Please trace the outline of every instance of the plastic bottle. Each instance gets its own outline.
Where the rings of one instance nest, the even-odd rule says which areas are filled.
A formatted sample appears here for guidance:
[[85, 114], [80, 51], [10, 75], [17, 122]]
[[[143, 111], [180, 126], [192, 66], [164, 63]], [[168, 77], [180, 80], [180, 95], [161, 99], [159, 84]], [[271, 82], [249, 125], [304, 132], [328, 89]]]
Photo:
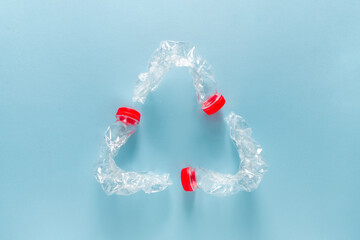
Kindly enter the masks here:
[[217, 90], [215, 78], [212, 73], [212, 66], [195, 51], [195, 46], [185, 42], [171, 41], [162, 41], [150, 58], [149, 62], [148, 71], [140, 74], [134, 90], [134, 94], [133, 101], [136, 102], [144, 103], [148, 94], [156, 89], [165, 75], [171, 68], [178, 67], [188, 67], [193, 79], [194, 86], [197, 94], [197, 98], [200, 105], [204, 112], [210, 115], [215, 113], [221, 109], [225, 103], [225, 99]]
[[169, 178], [169, 174], [156, 174], [152, 172], [143, 172], [125, 171], [117, 166], [114, 160], [119, 150], [136, 130], [136, 126], [140, 123], [140, 113], [134, 109], [123, 107], [118, 109], [116, 116], [116, 121], [108, 127], [105, 133], [105, 143], [101, 150], [100, 155], [95, 167], [95, 178], [101, 185], [104, 191], [109, 195], [113, 194], [122, 195], [129, 195], [138, 192], [140, 189], [146, 193], [153, 193], [161, 191], [165, 189], [172, 184]]
[[242, 117], [232, 112], [225, 119], [230, 129], [230, 136], [239, 154], [240, 160], [239, 168], [237, 174], [225, 174], [197, 167], [198, 168], [189, 167], [183, 168], [181, 172], [181, 180], [184, 191], [193, 191], [200, 189], [209, 194], [221, 196], [226, 196], [234, 194], [240, 191], [252, 191], [256, 189], [261, 181], [264, 174], [266, 172], [267, 166], [263, 159], [262, 152], [262, 148], [251, 136], [252, 132], [245, 121]]

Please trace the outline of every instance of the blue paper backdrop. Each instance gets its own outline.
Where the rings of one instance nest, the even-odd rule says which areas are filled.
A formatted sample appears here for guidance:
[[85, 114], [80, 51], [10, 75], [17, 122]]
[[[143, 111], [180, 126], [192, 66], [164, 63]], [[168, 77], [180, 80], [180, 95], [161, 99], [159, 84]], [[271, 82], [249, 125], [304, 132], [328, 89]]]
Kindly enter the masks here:
[[[285, 239], [360, 239], [360, 158], [359, 137], [360, 95], [360, 2], [356, 0], [201, 1], [37, 0], [1, 0], [0, 8], [0, 239]], [[117, 107], [129, 105], [137, 75], [146, 70], [148, 58], [161, 41], [166, 39], [191, 41], [214, 67], [219, 89], [228, 101], [221, 113], [208, 118], [197, 105], [191, 78], [186, 69], [175, 69], [167, 75], [157, 91], [150, 95], [145, 105], [140, 108], [142, 118], [138, 130], [120, 152], [116, 162], [122, 167], [131, 170], [151, 170], [158, 173], [170, 173], [174, 184], [165, 191], [150, 195], [139, 193], [128, 197], [106, 196], [91, 173], [106, 126], [113, 121]], [[222, 118], [233, 110], [245, 118], [253, 129], [254, 136], [263, 147], [270, 168], [257, 191], [224, 198], [210, 196], [201, 192], [185, 193], [180, 186], [180, 169], [190, 165], [234, 173], [238, 165], [238, 159]]]

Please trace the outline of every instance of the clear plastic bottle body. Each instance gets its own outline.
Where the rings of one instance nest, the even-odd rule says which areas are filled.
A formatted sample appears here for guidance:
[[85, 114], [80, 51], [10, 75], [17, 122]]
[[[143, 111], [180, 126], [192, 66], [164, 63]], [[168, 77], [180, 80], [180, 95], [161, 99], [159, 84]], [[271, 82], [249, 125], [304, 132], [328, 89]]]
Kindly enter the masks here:
[[230, 128], [230, 136], [238, 152], [240, 159], [239, 169], [236, 174], [225, 174], [218, 172], [201, 168], [188, 167], [181, 170], [181, 181], [185, 191], [193, 191], [200, 189], [206, 193], [221, 196], [226, 196], [234, 194], [240, 191], [253, 191], [258, 187], [267, 168], [267, 164], [263, 161], [262, 148], [251, 136], [252, 132], [245, 121], [242, 117], [231, 112], [225, 120]]
[[221, 107], [225, 104], [225, 100], [221, 94], [217, 92], [216, 82], [213, 74], [211, 65], [198, 54], [194, 46], [186, 42], [170, 41], [163, 41], [150, 58], [149, 62], [148, 71], [140, 74], [134, 90], [133, 101], [144, 103], [148, 94], [156, 89], [159, 85], [165, 74], [173, 67], [188, 67], [193, 79], [194, 86], [197, 94], [197, 100], [203, 110], [209, 115], [214, 113], [221, 109]]
[[234, 175], [230, 174], [224, 174], [209, 170], [198, 167], [194, 168], [190, 167], [187, 171], [188, 171], [189, 184], [190, 188], [184, 189], [187, 191], [194, 191], [199, 189], [206, 193], [214, 195], [223, 196], [228, 196], [236, 193], [240, 191], [247, 191], [249, 192], [256, 189], [262, 178], [254, 177], [253, 173], [247, 172], [249, 173], [244, 172], [238, 173]]
[[198, 102], [203, 106], [204, 102], [206, 102], [208, 99], [217, 94], [217, 85], [211, 69], [212, 68], [210, 64], [205, 60], [204, 60], [199, 56], [194, 60], [192, 65], [190, 69], [190, 72], [193, 78], [193, 81], [194, 85], [197, 95]]
[[105, 141], [108, 148], [110, 154], [116, 155], [119, 148], [126, 143], [126, 142], [130, 137], [136, 130], [136, 125], [138, 124], [129, 124], [129, 121], [134, 123], [134, 120], [127, 117], [124, 118], [120, 116], [117, 117], [122, 118], [123, 121], [119, 120], [116, 121], [110, 125], [107, 129], [105, 133]]
[[140, 113], [133, 109], [129, 108], [119, 108], [116, 117], [117, 121], [110, 125], [105, 132], [105, 142], [101, 149], [98, 161], [95, 166], [95, 172], [94, 174], [96, 179], [100, 184], [106, 194], [110, 195], [114, 194], [121, 195], [131, 195], [141, 190], [147, 193], [151, 193], [158, 192], [163, 190], [172, 184], [169, 178], [169, 174], [156, 174], [152, 172], [145, 172], [125, 171], [117, 166], [114, 159], [118, 153], [119, 149], [125, 144], [132, 134], [136, 131], [136, 127], [139, 123], [140, 119]]

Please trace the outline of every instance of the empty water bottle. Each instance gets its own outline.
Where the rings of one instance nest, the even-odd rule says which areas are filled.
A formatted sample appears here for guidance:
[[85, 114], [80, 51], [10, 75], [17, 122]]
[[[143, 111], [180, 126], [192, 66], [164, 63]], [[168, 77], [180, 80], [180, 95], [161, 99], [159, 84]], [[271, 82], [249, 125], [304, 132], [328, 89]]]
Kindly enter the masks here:
[[267, 166], [263, 159], [262, 152], [262, 147], [251, 137], [252, 131], [242, 117], [232, 112], [225, 119], [230, 129], [230, 136], [238, 152], [240, 158], [240, 162], [238, 172], [235, 174], [225, 174], [218, 172], [201, 168], [188, 167], [181, 170], [181, 179], [182, 185], [185, 191], [193, 191], [200, 189], [209, 194], [221, 196], [226, 196], [234, 194], [240, 191], [252, 191], [256, 189], [260, 183], [265, 172], [266, 172]]
[[186, 42], [170, 41], [162, 41], [151, 57], [149, 62], [148, 71], [140, 74], [134, 90], [134, 94], [133, 101], [144, 103], [148, 94], [156, 89], [159, 85], [165, 74], [171, 69], [175, 67], [188, 67], [193, 79], [194, 86], [197, 94], [198, 101], [203, 111], [209, 115], [213, 114], [222, 108], [225, 103], [225, 99], [221, 94], [217, 92], [216, 82], [213, 74], [211, 65], [197, 53], [194, 46]]

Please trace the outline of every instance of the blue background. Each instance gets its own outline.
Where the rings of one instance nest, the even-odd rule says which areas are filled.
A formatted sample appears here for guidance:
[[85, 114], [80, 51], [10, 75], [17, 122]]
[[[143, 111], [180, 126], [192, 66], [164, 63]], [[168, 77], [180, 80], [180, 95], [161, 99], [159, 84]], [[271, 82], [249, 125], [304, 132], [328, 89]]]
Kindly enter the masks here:
[[[0, 239], [360, 239], [360, 150], [359, 145], [360, 87], [360, 2], [356, 0], [210, 1], [168, 1], [32, 0], [1, 0], [0, 8]], [[186, 69], [175, 69], [166, 76], [158, 90], [149, 96], [145, 105], [139, 108], [142, 118], [138, 130], [120, 152], [116, 160], [119, 166], [129, 170], [151, 170], [158, 173], [170, 172], [174, 185], [160, 193], [148, 195], [141, 192], [131, 196], [106, 196], [91, 174], [106, 127], [115, 120], [114, 115], [119, 106], [131, 106], [132, 91], [138, 74], [146, 70], [148, 59], [161, 40], [188, 40], [198, 47], [198, 51], [213, 65], [219, 89], [228, 101], [221, 112], [208, 118], [197, 105], [191, 78]], [[180, 183], [180, 169], [187, 166], [200, 166], [224, 172], [235, 172], [239, 161], [222, 118], [232, 110], [244, 117], [253, 129], [254, 136], [262, 146], [270, 168], [258, 190], [252, 193], [241, 193], [227, 198], [215, 197], [200, 192], [184, 193]]]

